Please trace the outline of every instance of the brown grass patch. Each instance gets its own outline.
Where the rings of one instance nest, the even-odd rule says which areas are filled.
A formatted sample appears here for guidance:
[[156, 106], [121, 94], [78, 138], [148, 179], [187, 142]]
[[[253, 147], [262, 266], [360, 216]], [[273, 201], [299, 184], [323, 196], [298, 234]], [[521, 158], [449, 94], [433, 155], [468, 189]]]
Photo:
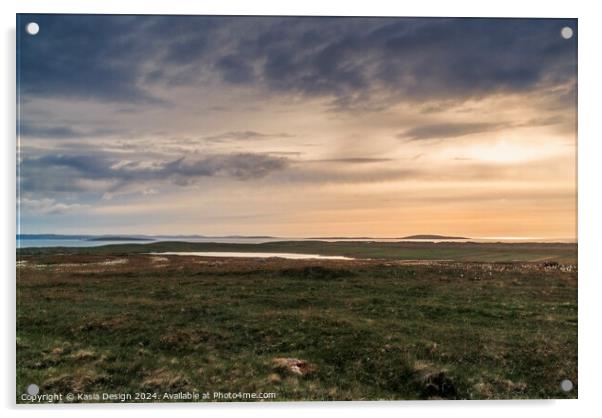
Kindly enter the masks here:
[[149, 374], [142, 382], [142, 387], [148, 389], [165, 390], [163, 389], [180, 390], [187, 389], [190, 383], [188, 379], [181, 374], [170, 371], [164, 368], [160, 368], [149, 373]]
[[107, 378], [103, 375], [100, 375], [93, 370], [85, 369], [81, 369], [72, 374], [65, 374], [47, 379], [42, 385], [42, 388], [49, 392], [64, 393], [72, 392], [77, 393], [87, 392], [94, 388], [95, 385], [105, 382]]
[[293, 358], [274, 358], [272, 361], [275, 368], [281, 371], [285, 371], [294, 375], [305, 376], [315, 371], [316, 367], [310, 363], [304, 360]]

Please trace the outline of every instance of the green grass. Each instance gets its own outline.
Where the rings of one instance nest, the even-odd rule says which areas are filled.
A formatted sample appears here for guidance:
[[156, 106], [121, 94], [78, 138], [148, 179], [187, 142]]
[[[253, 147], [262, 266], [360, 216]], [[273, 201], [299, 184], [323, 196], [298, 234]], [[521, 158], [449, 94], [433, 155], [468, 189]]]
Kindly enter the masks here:
[[480, 262], [549, 261], [575, 264], [577, 260], [577, 244], [567, 243], [506, 243], [444, 242], [439, 243], [425, 242], [381, 242], [351, 241], [346, 242], [308, 241], [281, 241], [255, 244], [168, 242], [161, 242], [145, 244], [136, 243], [108, 245], [96, 247], [68, 248], [27, 248], [18, 250], [19, 255], [36, 255], [70, 253], [83, 254], [129, 254], [174, 251], [283, 252], [349, 256], [347, 257], [399, 260], [447, 260]]
[[[578, 390], [563, 394], [558, 385], [565, 377], [577, 384], [577, 273], [553, 266], [545, 268], [535, 264], [434, 263], [430, 265], [405, 265], [389, 261], [361, 261], [224, 260], [171, 256], [165, 262], [146, 255], [124, 255], [122, 247], [107, 246], [99, 250], [79, 250], [63, 255], [43, 254], [18, 256], [27, 262], [17, 270], [17, 402], [29, 383], [37, 383], [42, 393], [91, 392], [176, 392], [180, 391], [275, 392], [278, 400], [464, 399], [575, 398]], [[275, 357], [298, 358], [310, 363], [312, 371], [303, 377], [273, 364]], [[104, 265], [100, 262], [126, 258], [126, 263]], [[127, 245], [127, 250], [145, 248], [149, 246]]]

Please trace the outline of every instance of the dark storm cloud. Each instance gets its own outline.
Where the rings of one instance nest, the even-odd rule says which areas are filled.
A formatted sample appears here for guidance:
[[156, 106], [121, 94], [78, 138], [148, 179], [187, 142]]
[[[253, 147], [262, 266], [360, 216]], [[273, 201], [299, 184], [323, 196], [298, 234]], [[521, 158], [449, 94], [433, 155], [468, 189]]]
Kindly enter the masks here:
[[289, 161], [285, 158], [251, 153], [209, 155], [194, 159], [183, 157], [168, 161], [121, 161], [118, 156], [107, 153], [98, 153], [94, 155], [46, 155], [35, 158], [25, 158], [21, 164], [21, 188], [23, 192], [83, 191], [80, 179], [113, 183], [112, 190], [134, 183], [155, 182], [167, 181], [180, 185], [187, 185], [202, 177], [228, 177], [244, 180], [264, 177], [272, 172], [284, 169]]
[[246, 62], [237, 55], [232, 54], [222, 57], [217, 63], [216, 67], [221, 73], [225, 81], [235, 84], [249, 83], [254, 81], [255, 77], [253, 68]]
[[20, 128], [19, 133], [21, 136], [28, 137], [53, 138], [74, 138], [86, 136], [72, 128], [67, 126], [40, 127], [24, 123], [21, 123], [19, 127]]
[[505, 126], [504, 124], [488, 123], [441, 123], [439, 124], [432, 124], [420, 125], [405, 131], [397, 135], [397, 138], [412, 140], [420, 140], [441, 139], [459, 137], [479, 133], [495, 131]]
[[[207, 75], [217, 76], [226, 84], [256, 86], [273, 93], [288, 93], [330, 98], [337, 108], [344, 108], [375, 102], [388, 104], [403, 100], [452, 99], [456, 100], [500, 92], [528, 90], [575, 81], [576, 65], [576, 36], [567, 41], [559, 35], [563, 26], [577, 27], [574, 19], [461, 19], [240, 17], [20, 15], [19, 57], [21, 93], [26, 96], [58, 96], [122, 102], [161, 103], [149, 90], [154, 83], [177, 84], [194, 84]], [[21, 28], [30, 20], [39, 21], [41, 29], [37, 36], [24, 35]]]
[[252, 31], [236, 47], [236, 57], [259, 71], [252, 81], [265, 84], [270, 90], [300, 93], [312, 96], [330, 96], [339, 107], [358, 105], [363, 101], [382, 100], [386, 101], [463, 98], [499, 92], [520, 91], [568, 82], [575, 78], [576, 64], [576, 39], [566, 40], [560, 36], [560, 29], [566, 25], [577, 27], [574, 20], [502, 19], [461, 19], [287, 18], [274, 18], [258, 26], [257, 35]]
[[[63, 97], [121, 102], [152, 103], [161, 103], [160, 99], [153, 96], [139, 85], [143, 66], [152, 55], [153, 50], [152, 41], [144, 37], [144, 19], [127, 16], [111, 17], [96, 15], [83, 16], [73, 15], [19, 15], [18, 20], [19, 31], [17, 54], [19, 92], [25, 99], [30, 96], [45, 97]], [[40, 32], [35, 36], [29, 36], [23, 30], [28, 21], [36, 21], [40, 26]]]
[[173, 161], [165, 165], [162, 170], [170, 177], [175, 176], [185, 179], [203, 176], [220, 176], [218, 175], [233, 177], [240, 179], [247, 179], [263, 177], [274, 171], [280, 170], [285, 168], [287, 164], [287, 160], [282, 157], [274, 157], [263, 154], [257, 154], [246, 153], [242, 154], [220, 155], [209, 156], [195, 161], [188, 161], [183, 158]]
[[168, 46], [164, 51], [162, 57], [162, 61], [170, 63], [176, 63], [180, 65], [193, 65], [201, 60], [210, 48], [216, 47], [211, 42], [209, 36], [219, 25], [219, 21], [211, 17], [197, 16], [179, 16], [177, 17], [153, 17], [147, 32], [153, 33], [157, 32], [162, 34], [162, 38], [166, 41]]
[[46, 126], [28, 123], [29, 122], [22, 122], [19, 126], [19, 135], [23, 137], [30, 137], [54, 139], [68, 139], [105, 136], [113, 135], [119, 132], [118, 130], [105, 128], [84, 130], [75, 129], [69, 126]]

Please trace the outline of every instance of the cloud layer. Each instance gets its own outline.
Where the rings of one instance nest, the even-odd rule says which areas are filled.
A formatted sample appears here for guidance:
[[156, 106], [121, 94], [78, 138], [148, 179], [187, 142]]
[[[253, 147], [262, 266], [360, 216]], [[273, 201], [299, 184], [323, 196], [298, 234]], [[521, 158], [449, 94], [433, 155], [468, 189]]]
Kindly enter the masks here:
[[[574, 230], [577, 21], [572, 19], [514, 19], [290, 17], [37, 15], [18, 15], [19, 170], [18, 181], [22, 212], [21, 227], [32, 232], [112, 230], [130, 232], [303, 235], [311, 229], [311, 235], [405, 235], [429, 232], [463, 235], [489, 233], [501, 236], [523, 229], [529, 236], [571, 235]], [[29, 36], [22, 29], [31, 20], [41, 25], [39, 35]], [[576, 36], [568, 40], [559, 35], [564, 26], [572, 27]], [[478, 217], [491, 220], [491, 226], [475, 222]]]
[[[286, 158], [247, 153], [245, 154], [209, 155], [199, 158], [182, 157], [174, 160], [164, 161], [134, 161], [117, 159], [115, 155], [45, 155], [41, 157], [24, 159], [21, 163], [21, 186], [25, 191], [42, 192], [49, 191], [82, 190], [79, 185], [81, 180], [108, 181], [111, 185], [111, 192], [129, 183], [148, 183], [164, 181], [179, 185], [187, 185], [202, 177], [229, 177], [244, 180], [263, 177], [275, 171], [284, 169], [287, 164]], [[58, 184], [55, 179], [58, 173], [62, 181]], [[53, 177], [45, 176], [44, 173], [54, 173]]]
[[559, 36], [559, 28], [577, 23], [569, 19], [489, 19], [337, 18], [169, 16], [20, 15], [21, 22], [36, 20], [42, 29], [37, 37], [21, 37], [19, 51], [21, 95], [27, 96], [59, 96], [120, 102], [167, 104], [166, 100], [152, 93], [153, 84], [182, 85], [199, 83], [216, 76], [227, 84], [260, 86], [273, 93], [283, 92], [331, 98], [336, 108], [382, 106], [402, 100], [416, 100], [428, 98], [450, 98], [459, 99], [498, 92], [517, 91], [574, 82], [576, 65], [576, 39], [568, 41]]

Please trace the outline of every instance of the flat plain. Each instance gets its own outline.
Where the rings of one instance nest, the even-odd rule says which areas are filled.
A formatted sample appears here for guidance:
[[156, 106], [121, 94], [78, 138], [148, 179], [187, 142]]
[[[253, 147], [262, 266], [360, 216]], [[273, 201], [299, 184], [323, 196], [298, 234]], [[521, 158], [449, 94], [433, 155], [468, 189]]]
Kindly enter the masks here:
[[[252, 244], [161, 243], [113, 245], [89, 248], [37, 248], [17, 250], [17, 402], [29, 383], [38, 384], [41, 393], [157, 393], [153, 401], [164, 401], [163, 395], [184, 392], [221, 392], [276, 393], [276, 400], [478, 399], [577, 398], [577, 244], [380, 243], [311, 241]], [[355, 260], [302, 260], [200, 257], [150, 254], [163, 251], [227, 251], [294, 252], [355, 257]], [[568, 393], [561, 390], [560, 381], [570, 379], [576, 387]]]

